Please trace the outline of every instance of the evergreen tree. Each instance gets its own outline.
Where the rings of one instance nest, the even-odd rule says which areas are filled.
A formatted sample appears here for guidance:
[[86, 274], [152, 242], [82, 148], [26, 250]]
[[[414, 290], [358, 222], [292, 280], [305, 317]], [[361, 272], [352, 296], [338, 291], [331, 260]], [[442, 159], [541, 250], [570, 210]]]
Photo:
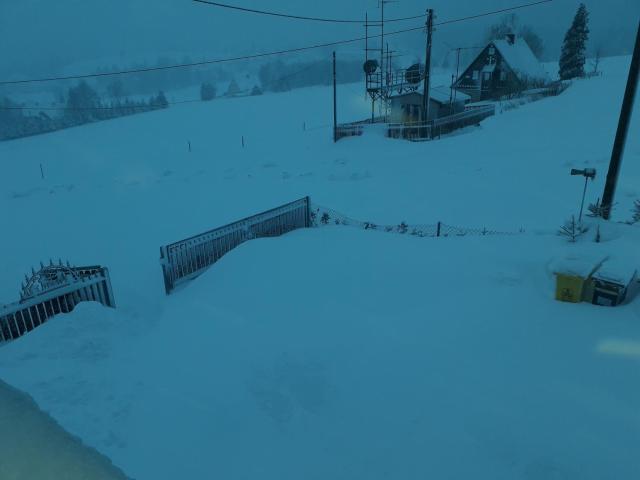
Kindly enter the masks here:
[[153, 105], [153, 107], [158, 108], [167, 108], [169, 105], [168, 101], [163, 91], [160, 91], [154, 100]]
[[100, 105], [100, 99], [98, 94], [86, 81], [81, 81], [77, 86], [69, 88], [67, 99], [67, 109], [66, 114], [75, 124], [81, 124], [93, 121], [97, 118], [97, 109]]
[[584, 72], [586, 44], [589, 34], [589, 30], [588, 25], [589, 15], [585, 5], [581, 3], [572, 24], [565, 36], [559, 64], [560, 68], [559, 73], [561, 79], [566, 80], [584, 76]]
[[107, 85], [106, 89], [108, 94], [115, 99], [119, 100], [125, 96], [125, 90], [123, 82], [119, 79], [117, 79], [112, 81]]
[[200, 91], [201, 100], [205, 101], [209, 101], [214, 99], [216, 97], [217, 93], [216, 87], [210, 83], [204, 82], [206, 83], [202, 83]]
[[226, 96], [235, 96], [240, 94], [241, 92], [240, 88], [238, 84], [235, 79], [233, 77], [226, 93]]

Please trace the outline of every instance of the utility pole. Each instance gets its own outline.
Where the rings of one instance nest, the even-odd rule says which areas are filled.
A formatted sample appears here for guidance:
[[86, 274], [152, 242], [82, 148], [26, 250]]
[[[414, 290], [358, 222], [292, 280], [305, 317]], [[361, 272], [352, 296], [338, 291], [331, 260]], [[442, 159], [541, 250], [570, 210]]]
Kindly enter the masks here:
[[450, 97], [450, 115], [452, 115], [454, 110], [453, 97], [455, 78], [455, 74], [452, 74], [451, 77]]
[[336, 53], [334, 50], [333, 55], [333, 121], [334, 143], [338, 141], [337, 134], [337, 93], [336, 70]]
[[[457, 82], [459, 78], [460, 58], [461, 48], [458, 48], [457, 51], [457, 58], [456, 73], [456, 77], [455, 81]], [[457, 90], [454, 89], [454, 102], [456, 101], [457, 97]]]
[[428, 9], [426, 25], [427, 31], [426, 54], [425, 59], [425, 63], [423, 107], [424, 122], [427, 122], [429, 117], [430, 95], [430, 81], [431, 59], [433, 25], [434, 9]]
[[640, 21], [639, 23], [638, 30], [629, 74], [615, 140], [612, 153], [609, 169], [606, 180], [602, 203], [602, 215], [607, 221], [610, 217], [622, 159], [627, 138], [628, 130], [638, 86], [638, 82], [640, 75]]
[[381, 29], [380, 52], [380, 87], [382, 90], [383, 85], [385, 70], [384, 54], [384, 50], [385, 40], [384, 42], [385, 30], [384, 26], [385, 18], [385, 4], [387, 0], [381, 0]]

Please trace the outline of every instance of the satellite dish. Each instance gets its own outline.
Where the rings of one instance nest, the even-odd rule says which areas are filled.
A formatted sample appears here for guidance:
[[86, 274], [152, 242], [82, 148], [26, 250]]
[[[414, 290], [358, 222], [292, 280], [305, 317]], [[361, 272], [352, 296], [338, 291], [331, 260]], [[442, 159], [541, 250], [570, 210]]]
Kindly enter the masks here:
[[405, 75], [405, 79], [407, 83], [412, 84], [416, 84], [421, 81], [423, 77], [422, 73], [423, 69], [421, 64], [415, 64], [406, 69]]
[[368, 75], [370, 75], [376, 72], [379, 66], [379, 64], [377, 60], [371, 59], [365, 62], [363, 66], [364, 72]]

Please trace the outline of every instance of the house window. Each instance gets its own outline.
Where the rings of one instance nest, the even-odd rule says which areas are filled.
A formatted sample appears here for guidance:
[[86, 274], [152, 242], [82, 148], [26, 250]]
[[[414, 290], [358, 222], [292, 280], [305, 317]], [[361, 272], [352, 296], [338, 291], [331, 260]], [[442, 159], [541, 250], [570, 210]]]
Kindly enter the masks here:
[[500, 80], [501, 82], [505, 82], [507, 78], [507, 74], [506, 73], [504, 70], [501, 70], [500, 73]]
[[490, 80], [491, 77], [491, 73], [489, 72], [484, 72], [483, 75], [483, 80], [486, 81]]
[[494, 47], [490, 47], [489, 50], [489, 55], [493, 55], [491, 56], [495, 55], [495, 49]]
[[474, 70], [473, 73], [473, 80], [478, 80], [479, 78], [479, 73], [481, 73], [477, 70]]

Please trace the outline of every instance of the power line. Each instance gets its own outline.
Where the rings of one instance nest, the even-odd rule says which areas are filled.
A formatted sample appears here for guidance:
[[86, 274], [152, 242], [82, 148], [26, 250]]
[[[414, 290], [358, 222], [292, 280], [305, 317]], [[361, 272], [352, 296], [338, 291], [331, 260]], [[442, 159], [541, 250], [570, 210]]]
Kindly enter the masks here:
[[[143, 110], [159, 106], [157, 104], [135, 105], [125, 103], [114, 106], [73, 107], [48, 107], [26, 106], [13, 106], [7, 107], [0, 106], [0, 111], [14, 110], [45, 111], [92, 111], [111, 110], [134, 109]], [[269, 82], [261, 84], [262, 88], [280, 84], [284, 81], [317, 67], [315, 63], [301, 69]], [[183, 104], [208, 102], [208, 100], [196, 99], [170, 102], [167, 102], [167, 106]], [[238, 91], [237, 95], [247, 95], [254, 89], [249, 88]]]
[[493, 11], [452, 20], [435, 23], [434, 26], [438, 26], [456, 23], [480, 18], [516, 10], [531, 7], [549, 3], [553, 2], [555, 0], [542, 0], [535, 2], [521, 5], [502, 9]]
[[[314, 17], [296, 15], [270, 11], [260, 10], [232, 5], [205, 0], [191, 0], [194, 2], [211, 6], [239, 11], [243, 12], [290, 19], [331, 23], [356, 24], [364, 24], [365, 22], [361, 19], [357, 20]], [[426, 14], [417, 15], [408, 17], [385, 20], [385, 22], [397, 22], [411, 20], [420, 18], [424, 18]]]
[[[324, 48], [363, 41], [367, 37], [360, 37], [352, 39], [330, 42], [308, 46], [262, 53], [221, 59], [209, 60], [199, 62], [185, 63], [163, 66], [151, 67], [108, 72], [51, 77], [46, 77], [34, 79], [30, 79], [6, 81], [0, 81], [0, 85], [11, 85], [80, 79], [105, 77], [159, 71], [208, 65], [255, 59], [292, 53], [297, 53], [310, 50]], [[396, 35], [414, 31], [421, 30], [425, 27], [420, 26], [415, 28], [407, 29], [389, 33], [385, 35]], [[382, 35], [369, 36], [373, 39]]]
[[[120, 71], [50, 77], [45, 77], [32, 79], [12, 80], [0, 81], [0, 86], [59, 81], [106, 77], [131, 74], [144, 73], [182, 68], [188, 68], [262, 58], [306, 51], [354, 43], [366, 40], [367, 36], [349, 39], [289, 49], [267, 52], [263, 53], [197, 62], [176, 64], [172, 65], [142, 68], [124, 70]], [[434, 24], [434, 26], [451, 24], [470, 20], [534, 6], [553, 2], [553, 0], [540, 1], [462, 18], [450, 20]], [[385, 37], [423, 30], [424, 26], [411, 28], [385, 33]], [[382, 37], [381, 33], [367, 37], [370, 39]]]

